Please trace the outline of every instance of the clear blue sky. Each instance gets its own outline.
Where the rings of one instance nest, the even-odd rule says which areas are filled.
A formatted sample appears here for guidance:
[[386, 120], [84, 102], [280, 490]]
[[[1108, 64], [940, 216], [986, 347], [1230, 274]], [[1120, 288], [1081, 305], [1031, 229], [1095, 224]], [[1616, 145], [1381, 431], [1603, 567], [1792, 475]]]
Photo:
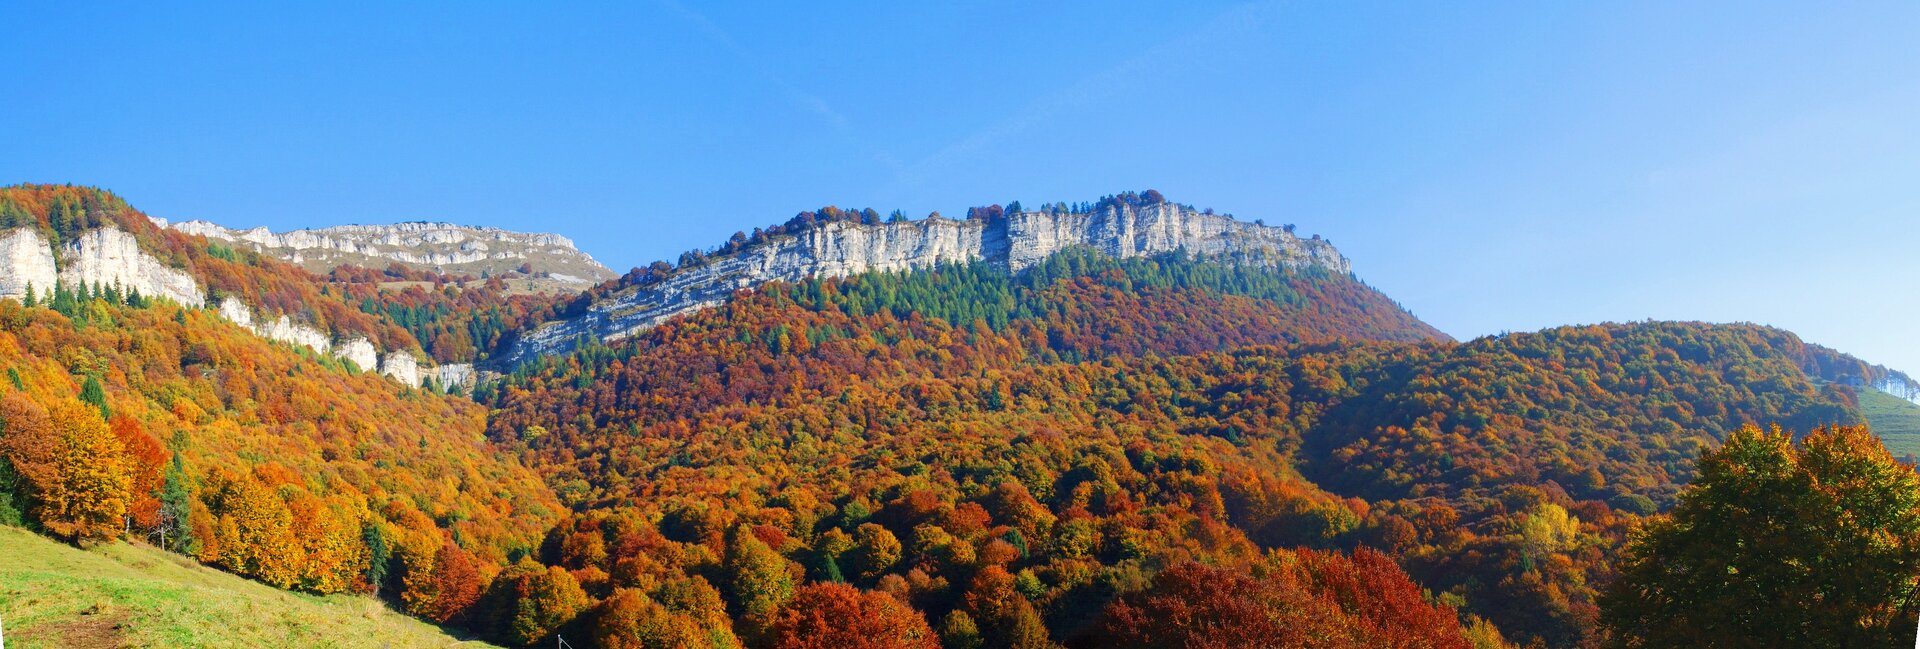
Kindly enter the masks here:
[[1920, 296], [1920, 2], [1832, 7], [1782, 3], [1513, 3], [1089, 3], [1081, 7], [894, 2], [829, 7], [626, 2], [562, 10], [490, 3], [413, 4], [378, 9], [245, 3], [191, 9], [140, 4], [1, 3], [0, 181], [72, 182], [110, 187], [155, 216], [281, 228], [426, 219], [562, 232], [616, 270], [649, 262], [824, 204], [924, 213], [1004, 201], [1088, 200], [1123, 189], [1158, 188], [1171, 198], [1328, 235], [1354, 260], [1358, 274], [1456, 337], [1575, 323], [1651, 318], [1768, 322], [1875, 361], [1920, 372], [1913, 332]]

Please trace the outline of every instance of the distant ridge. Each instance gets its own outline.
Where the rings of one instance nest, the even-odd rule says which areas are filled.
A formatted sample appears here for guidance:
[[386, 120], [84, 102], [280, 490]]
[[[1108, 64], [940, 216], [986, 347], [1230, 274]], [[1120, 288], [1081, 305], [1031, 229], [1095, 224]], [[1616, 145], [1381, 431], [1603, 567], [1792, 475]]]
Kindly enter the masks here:
[[160, 224], [177, 231], [246, 246], [321, 273], [343, 264], [381, 268], [393, 263], [450, 275], [499, 276], [525, 267], [531, 275], [559, 288], [577, 290], [614, 278], [615, 274], [590, 256], [578, 250], [570, 239], [557, 234], [517, 232], [498, 228], [420, 221], [381, 225], [345, 225], [274, 233], [266, 228], [234, 229], [202, 220]]

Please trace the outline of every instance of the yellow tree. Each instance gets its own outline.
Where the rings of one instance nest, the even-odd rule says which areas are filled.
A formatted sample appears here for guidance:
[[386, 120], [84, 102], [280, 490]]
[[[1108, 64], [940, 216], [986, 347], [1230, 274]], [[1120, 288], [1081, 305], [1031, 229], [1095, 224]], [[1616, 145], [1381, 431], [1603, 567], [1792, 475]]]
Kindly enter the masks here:
[[50, 532], [83, 545], [114, 538], [125, 524], [131, 479], [123, 446], [100, 417], [98, 410], [73, 399], [55, 401], [49, 411], [49, 420], [60, 441], [55, 456], [55, 478], [40, 495], [40, 521]]

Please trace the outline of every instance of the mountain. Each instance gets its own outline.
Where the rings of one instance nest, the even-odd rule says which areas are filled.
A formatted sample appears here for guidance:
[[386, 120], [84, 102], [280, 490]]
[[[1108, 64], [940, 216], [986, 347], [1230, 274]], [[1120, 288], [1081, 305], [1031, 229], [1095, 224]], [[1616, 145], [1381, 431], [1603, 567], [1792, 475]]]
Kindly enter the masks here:
[[[1352, 275], [1351, 263], [1324, 239], [1295, 237], [1292, 227], [1270, 227], [1171, 203], [1152, 190], [1139, 194], [1128, 192], [1086, 205], [1055, 204], [1027, 212], [1018, 206], [977, 208], [964, 221], [935, 216], [920, 221], [897, 217], [883, 222], [874, 211], [854, 212], [833, 208], [804, 212], [780, 226], [735, 235], [729, 243], [710, 252], [689, 252], [676, 267], [660, 262], [595, 289], [566, 309], [565, 318], [524, 332], [511, 350], [497, 359], [503, 370], [538, 356], [568, 351], [582, 339], [610, 341], [633, 335], [676, 316], [724, 303], [734, 292], [774, 281], [796, 281], [981, 261], [1007, 272], [1019, 273], [1064, 250], [1082, 247], [1116, 258], [1180, 252], [1255, 266], [1294, 269], [1317, 268], [1339, 278]], [[1430, 327], [1412, 322], [1404, 335], [1414, 337], [1444, 336]]]
[[165, 224], [170, 229], [256, 250], [299, 265], [318, 274], [346, 264], [378, 269], [394, 263], [445, 275], [512, 276], [549, 290], [576, 291], [615, 278], [615, 273], [576, 248], [570, 239], [556, 234], [519, 232], [446, 223], [412, 222], [384, 225], [347, 225], [274, 233], [261, 226], [244, 230], [231, 229], [201, 220]]
[[[983, 263], [772, 285], [606, 345], [528, 364], [480, 397], [493, 407], [489, 435], [543, 475], [578, 512], [552, 535], [540, 560], [572, 570], [615, 573], [622, 553], [582, 554], [565, 548], [634, 543], [660, 580], [703, 573], [686, 547], [732, 548], [727, 530], [746, 529], [804, 569], [808, 580], [836, 579], [895, 593], [936, 619], [981, 614], [957, 595], [991, 563], [1032, 578], [1027, 596], [1057, 642], [1098, 647], [1101, 603], [1143, 572], [1189, 559], [1232, 564], [1268, 549], [1376, 547], [1391, 552], [1415, 578], [1520, 641], [1572, 647], [1594, 640], [1597, 591], [1634, 522], [1671, 504], [1699, 450], [1743, 423], [1780, 423], [1798, 428], [1863, 419], [1846, 388], [1829, 383], [1861, 364], [1775, 329], [1742, 325], [1647, 323], [1564, 328], [1469, 341], [1309, 334], [1324, 317], [1292, 313], [1289, 304], [1352, 304], [1311, 290], [1352, 286], [1323, 271], [1260, 270], [1175, 255], [1125, 258], [1069, 250], [1014, 277]], [[910, 551], [883, 561], [840, 549], [840, 538], [896, 539]], [[1517, 533], [1534, 519], [1574, 528], [1561, 541], [1537, 542]], [[1017, 558], [986, 559], [995, 543], [1018, 545]], [[1248, 290], [1261, 277], [1286, 290]]]
[[510, 645], [798, 647], [827, 633], [893, 640], [889, 646], [1106, 646], [1187, 632], [1153, 620], [1198, 614], [1262, 638], [1339, 638], [1342, 647], [1592, 647], [1603, 641], [1598, 599], [1634, 533], [1682, 498], [1701, 454], [1744, 425], [1905, 427], [1913, 413], [1877, 397], [1915, 385], [1907, 376], [1761, 325], [1678, 322], [1607, 323], [1453, 341], [1360, 280], [1330, 242], [1173, 204], [1151, 191], [1081, 204], [974, 208], [963, 221], [823, 208], [569, 295], [526, 292], [509, 273], [474, 279], [401, 264], [308, 270], [249, 246], [163, 227], [106, 191], [62, 185], [0, 187], [0, 303], [0, 521], [84, 545], [134, 537], [271, 586], [317, 594], [376, 593], [404, 612]]

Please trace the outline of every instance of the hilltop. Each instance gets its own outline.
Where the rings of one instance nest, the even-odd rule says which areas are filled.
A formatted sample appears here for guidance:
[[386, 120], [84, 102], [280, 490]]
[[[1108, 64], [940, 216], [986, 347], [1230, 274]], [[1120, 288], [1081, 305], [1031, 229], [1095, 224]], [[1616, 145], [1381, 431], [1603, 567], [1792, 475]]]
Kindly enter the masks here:
[[[1171, 202], [1155, 191], [1121, 193], [1088, 204], [1053, 203], [1029, 211], [1016, 203], [971, 209], [966, 219], [946, 219], [936, 213], [925, 219], [909, 219], [897, 212], [883, 220], [875, 210], [843, 210], [833, 207], [803, 212], [781, 225], [736, 234], [721, 247], [684, 253], [676, 264], [658, 262], [588, 291], [563, 310], [561, 319], [527, 330], [497, 364], [504, 370], [538, 356], [566, 352], [583, 340], [612, 341], [649, 329], [673, 317], [724, 303], [734, 292], [767, 284], [981, 262], [1004, 272], [1018, 274], [1064, 251], [1081, 248], [1116, 259], [1178, 252], [1248, 267], [1304, 271], [1310, 268], [1335, 278], [1353, 278], [1351, 263], [1324, 238], [1295, 236], [1293, 226], [1271, 227]], [[1409, 316], [1407, 338], [1446, 338], [1443, 334]]]

